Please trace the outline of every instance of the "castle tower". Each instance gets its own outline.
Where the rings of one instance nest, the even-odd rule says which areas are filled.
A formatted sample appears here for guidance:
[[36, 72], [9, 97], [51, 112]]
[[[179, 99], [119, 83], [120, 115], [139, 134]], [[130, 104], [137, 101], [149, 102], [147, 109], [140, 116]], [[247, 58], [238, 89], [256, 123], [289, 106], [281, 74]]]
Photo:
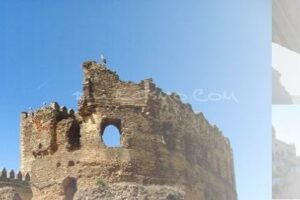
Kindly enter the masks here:
[[[211, 126], [201, 113], [196, 115], [189, 104], [183, 104], [176, 94], [167, 95], [154, 85], [151, 79], [144, 80], [137, 84], [120, 80], [117, 74], [106, 68], [106, 66], [95, 62], [84, 62], [83, 67], [84, 78], [83, 83], [83, 94], [78, 104], [78, 111], [69, 110], [55, 103], [31, 113], [22, 113], [21, 122], [21, 170], [30, 173], [33, 193], [33, 199], [79, 199], [83, 196], [99, 194], [112, 197], [120, 191], [126, 190], [131, 197], [149, 196], [155, 200], [155, 195], [166, 195], [165, 199], [171, 198], [196, 200], [215, 199], [237, 200], [235, 181], [232, 150], [228, 139], [223, 136], [216, 126]], [[119, 148], [110, 148], [105, 145], [102, 136], [106, 128], [111, 125], [119, 130], [121, 139]], [[127, 188], [135, 188], [133, 191]], [[100, 189], [106, 187], [105, 191]]]

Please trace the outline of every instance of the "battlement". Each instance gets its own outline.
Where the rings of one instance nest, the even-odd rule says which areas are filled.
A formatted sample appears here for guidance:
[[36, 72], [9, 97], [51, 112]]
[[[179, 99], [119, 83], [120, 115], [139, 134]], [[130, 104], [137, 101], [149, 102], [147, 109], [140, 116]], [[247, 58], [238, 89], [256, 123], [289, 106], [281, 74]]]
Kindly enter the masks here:
[[[190, 104], [184, 104], [176, 93], [167, 94], [155, 85], [152, 79], [146, 79], [137, 83], [122, 81], [119, 76], [104, 65], [91, 61], [83, 63], [83, 94], [78, 103], [78, 111], [70, 110], [55, 103], [32, 112], [25, 112], [21, 114], [21, 170], [32, 175], [34, 194], [45, 199], [49, 198], [44, 191], [59, 191], [66, 181], [74, 180], [82, 188], [89, 188], [99, 179], [110, 183], [131, 182], [142, 184], [177, 185], [186, 189], [187, 199], [207, 199], [212, 196], [216, 199], [222, 199], [225, 193], [226, 199], [235, 200], [236, 198], [232, 150], [228, 138], [225, 138], [217, 126], [211, 125], [202, 113], [195, 113]], [[108, 148], [102, 138], [107, 126], [115, 126], [120, 134], [120, 148]]]
[[24, 176], [20, 171], [16, 174], [13, 169], [8, 172], [5, 168], [1, 170], [0, 179], [0, 187], [1, 193], [0, 193], [0, 198], [2, 197], [1, 195], [5, 195], [1, 192], [7, 192], [1, 190], [3, 188], [10, 188], [14, 191], [17, 192], [18, 195], [21, 199], [28, 200], [32, 198], [32, 193], [30, 185], [30, 176], [28, 173]]
[[30, 181], [30, 175], [27, 173], [23, 178], [23, 174], [20, 171], [16, 174], [13, 169], [8, 172], [5, 168], [1, 170], [0, 181], [0, 187], [3, 187], [4, 185], [11, 186], [16, 186], [29, 187]]
[[30, 119], [32, 120], [35, 116], [42, 115], [46, 113], [49, 113], [49, 111], [56, 115], [58, 115], [65, 118], [66, 117], [74, 117], [75, 115], [75, 111], [72, 109], [68, 109], [67, 107], [63, 106], [61, 107], [57, 102], [53, 102], [48, 106], [46, 106], [42, 108], [37, 109], [36, 111], [24, 112], [21, 113], [21, 118], [24, 119]]

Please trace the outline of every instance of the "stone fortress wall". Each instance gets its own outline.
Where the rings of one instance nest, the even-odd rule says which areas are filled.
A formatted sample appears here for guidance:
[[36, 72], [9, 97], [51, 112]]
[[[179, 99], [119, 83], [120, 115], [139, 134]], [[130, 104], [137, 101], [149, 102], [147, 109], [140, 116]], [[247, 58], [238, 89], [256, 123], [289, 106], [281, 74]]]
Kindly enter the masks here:
[[[78, 111], [70, 110], [55, 103], [30, 113], [21, 113], [21, 170], [31, 175], [31, 188], [34, 200], [55, 199], [80, 199], [84, 197], [90, 199], [117, 199], [121, 196], [131, 197], [128, 199], [156, 199], [221, 200], [237, 200], [232, 150], [229, 141], [216, 126], [211, 126], [202, 113], [194, 113], [190, 105], [182, 103], [178, 95], [174, 93], [170, 95], [163, 92], [149, 79], [136, 83], [121, 81], [116, 73], [110, 70], [103, 64], [98, 64], [93, 61], [83, 63], [83, 94], [78, 104]], [[119, 131], [121, 136], [121, 148], [110, 148], [105, 145], [102, 138], [105, 128], [110, 125], [114, 125]], [[98, 193], [98, 197], [87, 196]]]
[[10, 195], [14, 195], [12, 197], [17, 200], [18, 200], [18, 198], [26, 200], [32, 198], [32, 193], [30, 187], [30, 178], [29, 174], [26, 174], [23, 178], [23, 174], [20, 172], [16, 173], [12, 170], [8, 172], [7, 172], [6, 168], [1, 170], [0, 179], [0, 199], [2, 200], [2, 199], [6, 200]]

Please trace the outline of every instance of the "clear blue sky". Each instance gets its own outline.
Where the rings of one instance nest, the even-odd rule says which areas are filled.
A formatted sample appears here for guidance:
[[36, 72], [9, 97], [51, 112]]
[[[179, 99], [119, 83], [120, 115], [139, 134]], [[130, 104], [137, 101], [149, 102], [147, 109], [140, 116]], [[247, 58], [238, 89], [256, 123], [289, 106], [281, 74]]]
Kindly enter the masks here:
[[[115, 0], [107, 1], [83, 0], [73, 1], [55, 0], [51, 1], [39, 0], [24, 1], [20, 0], [2, 0], [0, 4], [0, 64], [1, 68], [0, 127], [0, 166], [17, 169], [19, 164], [19, 113], [31, 107], [36, 108], [41, 106], [44, 101], [49, 102], [55, 100], [66, 106], [76, 108], [76, 101], [73, 95], [76, 91], [81, 91], [82, 74], [81, 63], [86, 60], [98, 60], [102, 52], [107, 57], [110, 68], [117, 71], [122, 79], [136, 81], [151, 77], [164, 91], [176, 91], [190, 97], [185, 100], [193, 105], [194, 110], [203, 112], [210, 122], [217, 125], [231, 141], [234, 150], [237, 186], [240, 200], [265, 200], [271, 198], [271, 55], [271, 0], [202, 0], [188, 1], [164, 0], [142, 1]], [[203, 89], [205, 95], [200, 95], [201, 100], [211, 93], [226, 93], [235, 97], [229, 100], [201, 102], [191, 96], [196, 89]]]

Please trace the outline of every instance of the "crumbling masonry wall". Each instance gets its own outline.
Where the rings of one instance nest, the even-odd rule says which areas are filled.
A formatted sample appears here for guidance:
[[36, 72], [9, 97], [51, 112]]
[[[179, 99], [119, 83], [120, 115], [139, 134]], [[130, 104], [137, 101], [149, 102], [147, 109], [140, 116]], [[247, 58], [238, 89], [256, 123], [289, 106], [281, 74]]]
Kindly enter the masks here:
[[[232, 150], [228, 139], [223, 136], [216, 126], [211, 126], [205, 118], [202, 113], [195, 114], [189, 104], [183, 104], [176, 94], [167, 95], [154, 85], [151, 79], [144, 80], [137, 84], [130, 82], [121, 81], [116, 73], [95, 62], [85, 62], [83, 66], [84, 77], [83, 84], [83, 95], [78, 104], [78, 111], [69, 110], [55, 103], [31, 113], [22, 113], [21, 122], [21, 170], [30, 173], [33, 195], [33, 199], [66, 199], [66, 189], [71, 179], [75, 197], [81, 191], [96, 187], [99, 181], [107, 184], [124, 183], [133, 183], [143, 185], [158, 185], [178, 188], [184, 195], [185, 199], [195, 200], [214, 199], [237, 200]], [[102, 139], [103, 130], [109, 125], [114, 125], [121, 133], [121, 148], [107, 148]]]

